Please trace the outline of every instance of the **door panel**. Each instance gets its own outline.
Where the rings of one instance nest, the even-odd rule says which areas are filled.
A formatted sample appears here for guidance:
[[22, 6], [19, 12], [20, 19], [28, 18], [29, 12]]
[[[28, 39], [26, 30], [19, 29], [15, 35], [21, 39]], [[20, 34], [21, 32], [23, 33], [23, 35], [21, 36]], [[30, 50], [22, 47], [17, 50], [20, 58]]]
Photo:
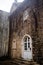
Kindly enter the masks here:
[[22, 56], [24, 59], [28, 59], [31, 60], [32, 58], [32, 45], [31, 40], [27, 35], [25, 38], [24, 36], [23, 45], [23, 49], [22, 47], [23, 53], [22, 51]]

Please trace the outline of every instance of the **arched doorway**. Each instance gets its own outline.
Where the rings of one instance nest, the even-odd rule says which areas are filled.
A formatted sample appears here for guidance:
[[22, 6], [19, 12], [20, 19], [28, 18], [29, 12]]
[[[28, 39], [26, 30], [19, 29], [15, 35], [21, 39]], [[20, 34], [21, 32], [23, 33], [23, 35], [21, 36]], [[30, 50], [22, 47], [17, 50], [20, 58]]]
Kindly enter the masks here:
[[31, 35], [26, 34], [26, 36], [25, 34], [22, 40], [22, 58], [26, 59], [27, 60], [31, 60], [32, 58], [32, 40], [30, 36]]

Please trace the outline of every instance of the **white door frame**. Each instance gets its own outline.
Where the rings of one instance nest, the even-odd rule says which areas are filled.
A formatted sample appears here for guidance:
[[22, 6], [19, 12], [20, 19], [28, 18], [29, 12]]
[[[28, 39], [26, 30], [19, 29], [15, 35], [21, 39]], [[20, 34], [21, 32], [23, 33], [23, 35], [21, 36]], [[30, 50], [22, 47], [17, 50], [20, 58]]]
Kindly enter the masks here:
[[[24, 49], [23, 51], [24, 47], [23, 49], [24, 45], [23, 47], [24, 39], [26, 36], [30, 38], [30, 43], [31, 53], [32, 55], [32, 39], [30, 35], [26, 34], [25, 34], [22, 39], [22, 44], [21, 42], [22, 48], [22, 57], [23, 59], [23, 55]], [[31, 57], [31, 59], [32, 59], [32, 58]]]

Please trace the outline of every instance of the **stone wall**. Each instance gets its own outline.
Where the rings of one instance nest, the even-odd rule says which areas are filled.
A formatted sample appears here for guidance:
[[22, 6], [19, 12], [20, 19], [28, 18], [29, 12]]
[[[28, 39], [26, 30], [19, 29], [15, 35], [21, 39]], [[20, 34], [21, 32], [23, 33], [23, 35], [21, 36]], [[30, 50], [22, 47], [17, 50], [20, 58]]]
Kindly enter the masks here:
[[41, 63], [43, 62], [43, 21], [42, 23], [43, 19], [43, 11], [42, 13], [43, 9], [42, 5], [38, 4], [41, 6], [38, 6], [38, 8], [33, 9], [33, 13], [32, 22], [33, 20], [32, 27], [32, 33], [33, 45], [33, 59], [38, 62]]
[[14, 2], [12, 6], [10, 11], [10, 15], [15, 11], [20, 4], [21, 3], [18, 3]]
[[9, 13], [8, 13], [4, 11], [1, 11], [0, 9], [0, 57], [5, 56], [7, 55], [8, 51], [8, 46], [9, 34], [9, 20], [8, 19]]
[[[39, 0], [38, 1], [36, 0], [36, 4], [35, 4], [35, 7], [32, 8], [28, 6], [27, 8], [25, 6], [21, 6], [21, 8], [23, 8], [24, 10], [21, 9], [21, 12], [19, 8], [17, 9], [16, 12], [14, 12], [14, 14], [11, 15], [10, 17], [10, 45], [12, 44], [12, 41], [13, 39], [16, 39], [16, 43], [17, 43], [16, 51], [14, 53], [16, 52], [16, 54], [13, 55], [19, 55], [19, 56], [14, 56], [18, 58], [18, 57], [21, 57], [21, 55], [20, 54], [22, 53], [20, 51], [21, 49], [20, 48], [21, 48], [21, 45], [20, 44], [21, 42], [20, 42], [25, 34], [28, 34], [31, 35], [32, 38], [32, 47], [33, 47], [33, 58], [36, 61], [41, 63], [43, 62], [43, 4], [42, 4], [43, 3], [42, 0]], [[10, 49], [11, 49], [11, 46], [10, 46]], [[11, 53], [13, 54], [10, 50]], [[23, 7], [25, 7], [24, 9]], [[28, 11], [28, 13], [26, 11]], [[15, 57], [13, 56], [13, 58]], [[34, 1], [33, 4], [35, 1]], [[18, 10], [18, 13], [17, 10]], [[19, 11], [20, 11], [20, 14]], [[36, 5], [36, 4], [38, 4]], [[27, 13], [25, 14], [25, 13]], [[15, 38], [15, 37], [17, 37]], [[33, 0], [32, 0], [33, 1]], [[26, 6], [27, 6], [27, 5]], [[18, 10], [19, 9], [19, 10]], [[24, 14], [24, 15], [23, 15]], [[15, 36], [16, 35], [16, 36]], [[17, 52], [18, 51], [18, 52]]]

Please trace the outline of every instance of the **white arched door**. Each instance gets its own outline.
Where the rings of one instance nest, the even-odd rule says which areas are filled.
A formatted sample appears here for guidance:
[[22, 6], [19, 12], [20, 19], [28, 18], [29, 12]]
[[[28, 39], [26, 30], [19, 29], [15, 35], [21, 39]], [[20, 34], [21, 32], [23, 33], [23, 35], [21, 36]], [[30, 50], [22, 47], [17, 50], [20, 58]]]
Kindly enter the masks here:
[[25, 35], [23, 38], [22, 43], [22, 57], [25, 59], [31, 60], [32, 58], [32, 41], [30, 36], [29, 35]]

